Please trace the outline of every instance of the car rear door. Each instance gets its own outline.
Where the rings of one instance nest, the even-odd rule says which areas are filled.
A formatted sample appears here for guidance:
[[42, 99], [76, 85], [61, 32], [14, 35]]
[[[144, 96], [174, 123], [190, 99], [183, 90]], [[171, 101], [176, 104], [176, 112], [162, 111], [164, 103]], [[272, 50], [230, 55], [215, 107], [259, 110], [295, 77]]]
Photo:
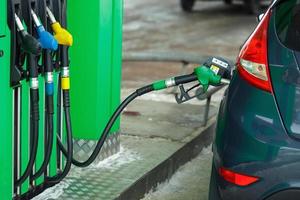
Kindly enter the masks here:
[[273, 11], [269, 28], [268, 39], [268, 50], [269, 66], [273, 90], [280, 114], [287, 131], [291, 136], [300, 138], [300, 0], [288, 0], [286, 1], [281, 1]]

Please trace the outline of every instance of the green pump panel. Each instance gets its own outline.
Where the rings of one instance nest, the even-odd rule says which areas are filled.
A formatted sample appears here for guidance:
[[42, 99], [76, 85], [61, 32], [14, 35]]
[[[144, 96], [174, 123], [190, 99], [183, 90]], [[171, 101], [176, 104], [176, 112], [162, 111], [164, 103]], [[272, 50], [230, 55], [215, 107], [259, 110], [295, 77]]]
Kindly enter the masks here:
[[10, 40], [8, 36], [0, 38], [0, 51], [4, 52], [3, 56], [0, 56], [0, 74], [3, 75], [0, 79], [0, 86], [1, 90], [0, 99], [0, 109], [1, 113], [0, 118], [1, 141], [0, 139], [1, 153], [1, 159], [2, 161], [0, 166], [1, 194], [1, 199], [10, 199], [13, 195], [13, 145], [12, 122], [12, 104], [13, 94], [11, 89], [9, 86], [9, 74], [7, 69], [4, 68], [9, 65], [9, 42]]
[[[71, 63], [70, 67], [71, 79], [71, 94], [72, 118], [73, 130], [75, 139], [97, 140], [109, 119], [120, 102], [121, 63], [122, 57], [122, 14], [123, 4], [122, 0], [89, 0], [88, 2], [84, 1], [68, 1], [68, 27], [74, 38], [74, 45], [70, 50], [70, 57]], [[117, 132], [119, 128], [119, 120], [114, 127], [112, 132]]]
[[[122, 20], [123, 4], [122, 0], [91, 0], [87, 2], [69, 0], [67, 4], [68, 8], [68, 28], [73, 35], [74, 39], [74, 45], [70, 49], [70, 57], [72, 122], [74, 135], [75, 139], [97, 140], [100, 136], [101, 132], [120, 101], [121, 77], [122, 49]], [[28, 178], [19, 188], [13, 185], [17, 175], [23, 174], [29, 160], [30, 148], [30, 120], [29, 83], [27, 79], [22, 79], [19, 85], [12, 89], [10, 83], [10, 69], [12, 65], [11, 60], [11, 37], [13, 34], [7, 24], [7, 3], [11, 1], [0, 0], [0, 87], [1, 91], [0, 98], [0, 131], [1, 160], [0, 171], [6, 173], [0, 173], [1, 187], [1, 199], [13, 199], [14, 195], [26, 197], [30, 192], [31, 186]], [[39, 169], [44, 160], [45, 152], [45, 97], [44, 79], [43, 74], [39, 74], [40, 111], [38, 150], [37, 156], [35, 164], [35, 170]], [[53, 150], [47, 172], [48, 176], [56, 176], [59, 168], [63, 167], [61, 155], [56, 153], [57, 149], [56, 140], [53, 138]], [[57, 99], [58, 70], [54, 74], [54, 105], [58, 104]], [[43, 188], [45, 180], [43, 175], [34, 182], [35, 186]], [[61, 127], [57, 127], [57, 118], [55, 114], [53, 127], [55, 134]], [[119, 120], [112, 130], [112, 134], [119, 130]], [[58, 113], [57, 107], [55, 105], [54, 113]], [[19, 66], [25, 69], [25, 61], [24, 66]], [[17, 0], [18, 4], [22, 2]]]
[[8, 67], [10, 64], [10, 38], [9, 34], [5, 32], [6, 30], [6, 1], [1, 1], [0, 6], [0, 53], [0, 76], [1, 74], [0, 83], [1, 92], [0, 97], [0, 129], [1, 141], [0, 139], [1, 155], [0, 175], [1, 185], [1, 199], [10, 199], [13, 195], [13, 133], [12, 126], [13, 122], [12, 109], [13, 94], [12, 90], [9, 85], [9, 81], [10, 77]]
[[6, 1], [2, 0], [1, 2], [0, 0], [0, 10], [1, 8], [0, 12], [1, 10], [0, 15], [0, 37], [5, 35], [6, 23]]

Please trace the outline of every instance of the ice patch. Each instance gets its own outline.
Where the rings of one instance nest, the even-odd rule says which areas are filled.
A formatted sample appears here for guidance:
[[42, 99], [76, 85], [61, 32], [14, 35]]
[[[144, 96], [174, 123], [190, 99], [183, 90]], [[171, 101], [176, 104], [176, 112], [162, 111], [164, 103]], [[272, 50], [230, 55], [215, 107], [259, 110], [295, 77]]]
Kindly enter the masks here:
[[68, 188], [71, 183], [71, 181], [69, 180], [64, 180], [64, 181], [46, 190], [41, 194], [33, 198], [32, 200], [48, 200], [59, 199], [59, 197], [63, 194], [65, 189]]
[[120, 151], [116, 154], [96, 164], [91, 165], [90, 168], [97, 168], [114, 169], [118, 169], [122, 166], [141, 159], [140, 155], [136, 152], [133, 151], [129, 149], [127, 149], [121, 146], [120, 149]]

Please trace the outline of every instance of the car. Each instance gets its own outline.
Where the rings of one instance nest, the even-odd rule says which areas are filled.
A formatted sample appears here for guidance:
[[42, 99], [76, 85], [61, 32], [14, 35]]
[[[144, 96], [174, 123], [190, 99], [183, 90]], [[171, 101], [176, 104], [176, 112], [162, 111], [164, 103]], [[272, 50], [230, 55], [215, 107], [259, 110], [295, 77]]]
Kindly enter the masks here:
[[209, 200], [254, 200], [258, 199], [273, 200], [292, 200], [300, 199], [300, 1], [294, 0], [275, 0], [264, 14], [256, 28], [243, 45], [239, 54], [230, 84], [224, 95], [220, 105], [213, 147], [213, 157], [209, 196]]
[[[261, 14], [262, 10], [263, 0], [242, 0], [244, 3], [245, 7], [248, 12], [248, 13], [253, 14]], [[183, 11], [187, 12], [191, 12], [192, 11], [195, 4], [197, 0], [180, 0], [180, 4]], [[229, 4], [228, 5], [233, 3], [233, 0], [223, 0], [225, 4]], [[267, 2], [269, 2], [268, 0]]]

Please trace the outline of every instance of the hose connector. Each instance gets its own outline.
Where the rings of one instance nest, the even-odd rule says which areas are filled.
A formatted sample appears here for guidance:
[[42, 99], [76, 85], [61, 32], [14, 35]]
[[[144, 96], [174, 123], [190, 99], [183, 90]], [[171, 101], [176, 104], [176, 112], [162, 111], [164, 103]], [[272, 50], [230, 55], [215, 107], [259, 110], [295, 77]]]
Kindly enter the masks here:
[[63, 91], [68, 90], [70, 90], [70, 82], [69, 71], [69, 67], [64, 67], [62, 68], [61, 77], [61, 87]]
[[46, 94], [47, 96], [51, 96], [54, 95], [54, 87], [53, 76], [53, 72], [47, 72], [45, 75], [45, 86]]
[[29, 84], [30, 88], [30, 89], [35, 90], [37, 90], [39, 87], [39, 83], [38, 78], [30, 78], [30, 83], [29, 81], [30, 86]]

